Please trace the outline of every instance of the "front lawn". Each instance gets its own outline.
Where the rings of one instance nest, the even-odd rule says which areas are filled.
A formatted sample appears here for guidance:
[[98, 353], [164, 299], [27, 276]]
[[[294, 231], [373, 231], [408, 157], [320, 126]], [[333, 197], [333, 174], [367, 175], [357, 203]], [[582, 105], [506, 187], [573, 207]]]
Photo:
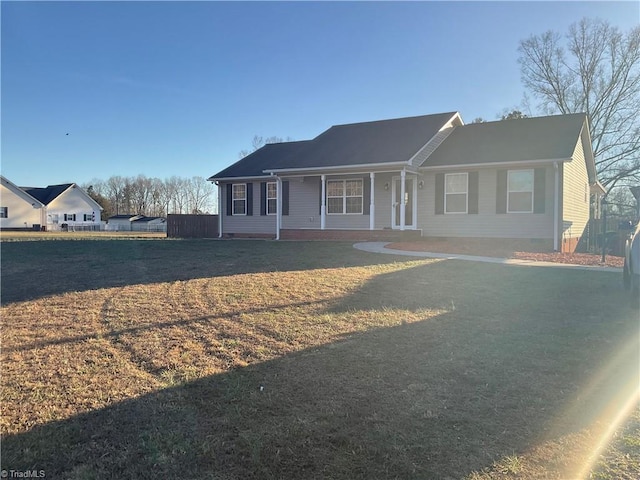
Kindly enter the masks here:
[[617, 274], [376, 255], [354, 250], [347, 242], [184, 241], [156, 240], [92, 240], [2, 243], [2, 324], [1, 392], [2, 470], [43, 470], [48, 478], [368, 479], [372, 478], [463, 479], [639, 478], [640, 474], [640, 414], [633, 399], [638, 387], [638, 313], [629, 307]]

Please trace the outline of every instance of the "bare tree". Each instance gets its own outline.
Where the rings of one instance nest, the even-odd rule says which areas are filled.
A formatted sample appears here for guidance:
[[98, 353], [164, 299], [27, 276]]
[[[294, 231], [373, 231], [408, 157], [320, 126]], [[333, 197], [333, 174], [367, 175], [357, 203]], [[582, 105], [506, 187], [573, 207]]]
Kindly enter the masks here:
[[109, 199], [114, 210], [115, 215], [122, 214], [122, 202], [125, 186], [125, 179], [120, 176], [111, 176], [106, 182], [106, 194]]
[[544, 113], [570, 113], [585, 112], [589, 116], [593, 146], [599, 178], [609, 191], [616, 187], [640, 182], [640, 25], [624, 34], [607, 22], [599, 19], [584, 19], [570, 27], [564, 44], [561, 34], [551, 31], [520, 41], [519, 56], [523, 85], [540, 101], [540, 107]]
[[193, 214], [201, 214], [213, 210], [213, 205], [211, 201], [213, 199], [215, 191], [215, 187], [204, 178], [197, 176], [193, 176], [188, 182], [189, 212]]
[[266, 139], [261, 136], [254, 135], [252, 142], [252, 148], [249, 150], [244, 149], [239, 152], [239, 158], [243, 158], [259, 149], [267, 144], [287, 142], [293, 141], [293, 139], [289, 137], [286, 138], [286, 140], [280, 137], [276, 136], [267, 137]]

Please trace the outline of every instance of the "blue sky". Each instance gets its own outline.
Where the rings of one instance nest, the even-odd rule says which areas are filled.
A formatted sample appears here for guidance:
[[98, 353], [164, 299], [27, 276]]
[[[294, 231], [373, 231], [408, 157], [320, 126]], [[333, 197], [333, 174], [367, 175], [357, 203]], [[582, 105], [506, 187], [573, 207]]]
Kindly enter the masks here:
[[492, 121], [504, 109], [520, 105], [523, 93], [517, 61], [518, 41], [550, 29], [563, 32], [582, 17], [602, 17], [624, 30], [640, 23], [640, 2], [353, 2], [1, 2], [2, 60], [1, 173], [18, 185], [39, 186], [69, 182], [84, 183], [114, 175], [160, 177], [208, 177], [237, 160], [239, 151], [250, 148], [254, 135], [288, 137], [297, 140], [313, 138], [332, 125], [459, 110], [467, 123], [479, 115]]

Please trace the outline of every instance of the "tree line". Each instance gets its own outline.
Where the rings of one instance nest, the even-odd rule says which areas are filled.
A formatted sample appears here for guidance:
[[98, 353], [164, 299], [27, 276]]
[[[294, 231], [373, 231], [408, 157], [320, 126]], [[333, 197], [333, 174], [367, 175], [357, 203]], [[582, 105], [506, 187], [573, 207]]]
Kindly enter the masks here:
[[130, 214], [164, 217], [168, 214], [202, 214], [217, 213], [217, 188], [203, 177], [196, 176], [189, 178], [173, 176], [164, 180], [139, 175], [134, 177], [113, 176], [106, 180], [96, 179], [81, 186], [93, 199], [103, 207], [102, 217], [103, 221], [113, 215]]

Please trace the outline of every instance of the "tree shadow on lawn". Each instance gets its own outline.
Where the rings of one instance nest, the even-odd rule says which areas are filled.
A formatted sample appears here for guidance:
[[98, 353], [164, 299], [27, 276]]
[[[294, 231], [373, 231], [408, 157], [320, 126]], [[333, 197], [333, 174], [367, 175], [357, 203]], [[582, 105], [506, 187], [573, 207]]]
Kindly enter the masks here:
[[0, 242], [2, 253], [2, 281], [0, 285], [0, 296], [3, 304], [35, 299], [50, 295], [130, 285], [178, 281], [241, 274], [371, 265], [416, 260], [411, 258], [385, 255], [375, 255], [355, 250], [349, 242], [279, 242], [255, 240], [124, 240], [57, 240], [33, 242]]
[[[462, 478], [504, 456], [528, 451], [542, 442], [576, 432], [590, 425], [610, 396], [629, 375], [638, 375], [637, 349], [630, 350], [613, 374], [584, 396], [579, 393], [626, 338], [637, 336], [635, 313], [624, 306], [611, 275], [580, 277], [580, 271], [553, 272], [516, 267], [489, 266], [479, 269], [465, 262], [443, 262], [379, 276], [332, 310], [338, 312], [384, 307], [428, 308], [439, 295], [452, 305], [449, 311], [424, 321], [352, 335], [336, 342], [170, 388], [65, 420], [46, 424], [3, 440], [3, 469], [42, 469], [51, 478], [210, 478], [222, 479], [307, 478]], [[450, 269], [465, 269], [471, 280], [488, 275], [504, 289], [505, 298], [487, 298], [489, 282], [457, 282]], [[561, 308], [577, 290], [584, 296], [572, 303], [568, 316]], [[428, 271], [429, 278], [441, 277], [438, 285], [422, 285]], [[408, 307], [403, 296], [407, 292], [414, 303]], [[581, 291], [588, 285], [598, 288], [593, 293]]]

